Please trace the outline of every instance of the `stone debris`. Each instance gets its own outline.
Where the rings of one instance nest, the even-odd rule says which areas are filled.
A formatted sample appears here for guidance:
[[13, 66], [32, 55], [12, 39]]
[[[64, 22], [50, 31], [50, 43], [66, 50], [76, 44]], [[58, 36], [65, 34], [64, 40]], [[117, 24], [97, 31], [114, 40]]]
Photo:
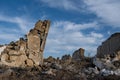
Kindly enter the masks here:
[[114, 74], [118, 76], [120, 76], [120, 69], [118, 69], [114, 71]]
[[60, 64], [56, 63], [52, 63], [51, 66], [51, 68], [59, 70], [63, 68], [62, 67]]
[[[65, 55], [60, 59], [51, 57], [53, 56], [51, 56], [45, 59], [44, 58], [44, 62], [43, 65], [36, 66], [32, 67], [20, 68], [13, 68], [1, 69], [3, 68], [7, 68], [5, 67], [0, 68], [0, 76], [1, 74], [0, 79], [10, 80], [9, 79], [11, 78], [13, 80], [33, 80], [31, 79], [40, 80], [107, 80], [108, 77], [109, 79], [109, 76], [113, 76], [118, 78], [114, 78], [117, 80], [120, 78], [119, 75], [120, 77], [120, 69], [119, 69], [120, 67], [115, 67], [115, 69], [107, 69], [107, 66], [103, 64], [110, 63], [105, 61], [107, 60], [105, 59], [99, 59], [97, 58], [96, 57], [96, 61], [100, 61], [98, 62], [99, 65], [99, 62], [101, 62], [102, 69], [101, 67], [100, 69], [98, 65], [97, 67], [95, 63], [92, 64], [91, 61], [93, 59], [95, 59], [95, 58], [88, 58], [84, 57], [84, 60], [81, 61], [77, 60], [72, 60], [70, 55]], [[32, 61], [30, 60], [32, 59], [27, 59], [25, 63], [30, 66], [33, 65]], [[110, 77], [111, 79], [108, 80], [114, 80]], [[7, 69], [11, 69], [10, 71]], [[70, 62], [67, 62], [68, 61]], [[111, 63], [112, 65], [112, 62]]]
[[112, 35], [112, 36], [102, 43], [103, 44], [99, 46], [97, 50], [97, 54], [93, 59], [93, 63], [98, 69], [99, 67], [100, 75], [105, 76], [109, 76], [113, 75], [120, 76], [120, 43], [119, 45], [120, 37], [120, 33], [116, 33]]
[[95, 68], [90, 67], [86, 69], [85, 70], [84, 72], [89, 75], [92, 74], [99, 74], [99, 71], [96, 66]]
[[55, 76], [55, 74], [53, 70], [53, 69], [50, 68], [49, 70], [41, 72], [43, 73], [41, 74], [51, 75]]
[[103, 59], [95, 58], [97, 59], [94, 58], [93, 60], [93, 64], [100, 69], [105, 69], [103, 68], [110, 69], [115, 69], [116, 68], [112, 62], [113, 61], [109, 61], [109, 63], [107, 60]]
[[111, 70], [102, 69], [101, 72], [100, 70], [101, 75], [105, 76], [114, 75], [120, 76], [120, 69], [114, 70], [115, 71]]
[[13, 67], [25, 67], [29, 66], [30, 67], [38, 65], [42, 65], [43, 63], [43, 53], [45, 45], [46, 40], [48, 33], [50, 25], [50, 21], [46, 20], [45, 21], [41, 21], [39, 20], [35, 25], [35, 27], [29, 31], [29, 32], [26, 36], [26, 38], [20, 38], [18, 41], [14, 42], [13, 41], [9, 44], [5, 46], [0, 47], [0, 63], [1, 65], [5, 65]]
[[113, 75], [114, 74], [113, 71], [108, 70], [104, 69], [101, 70], [101, 75], [106, 76]]

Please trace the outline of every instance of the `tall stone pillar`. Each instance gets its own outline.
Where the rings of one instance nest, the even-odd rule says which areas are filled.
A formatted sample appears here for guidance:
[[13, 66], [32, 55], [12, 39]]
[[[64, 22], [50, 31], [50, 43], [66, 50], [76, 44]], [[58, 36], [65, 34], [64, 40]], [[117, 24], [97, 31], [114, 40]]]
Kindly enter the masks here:
[[26, 51], [28, 51], [28, 55], [30, 59], [32, 59], [35, 65], [42, 65], [43, 61], [43, 53], [45, 46], [46, 40], [48, 33], [50, 25], [50, 21], [46, 20], [42, 22], [42, 21], [39, 20], [35, 25], [34, 29], [31, 29], [27, 36], [27, 40], [28, 38], [27, 42], [27, 46], [28, 50]]

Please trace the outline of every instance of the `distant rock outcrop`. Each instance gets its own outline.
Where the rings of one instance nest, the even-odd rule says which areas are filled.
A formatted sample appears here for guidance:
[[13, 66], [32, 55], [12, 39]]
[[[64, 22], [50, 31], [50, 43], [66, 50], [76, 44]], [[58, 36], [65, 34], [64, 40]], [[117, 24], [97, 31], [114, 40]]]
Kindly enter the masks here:
[[69, 55], [63, 55], [62, 58], [63, 61], [67, 60], [71, 60], [71, 56]]
[[44, 21], [40, 21], [40, 20], [34, 25], [36, 26], [32, 29], [30, 31], [26, 36], [26, 39], [22, 38], [21, 38], [17, 41], [16, 42], [12, 42], [4, 47], [5, 46], [1, 47], [0, 52], [1, 50], [0, 61], [0, 65], [5, 65], [13, 67], [23, 67], [30, 66], [30, 67], [38, 65], [42, 65], [43, 63], [43, 53], [45, 45], [46, 40], [48, 33], [48, 32], [50, 25], [50, 21], [46, 20]]
[[101, 44], [103, 45], [100, 45], [97, 49], [97, 57], [102, 58], [108, 56], [108, 55], [112, 57], [119, 56], [120, 56], [120, 33], [115, 33], [113, 34], [112, 34], [110, 38], [109, 38], [105, 41]]
[[84, 59], [84, 52], [86, 51], [82, 48], [81, 48], [77, 50], [73, 53], [72, 58], [74, 60], [80, 60]]

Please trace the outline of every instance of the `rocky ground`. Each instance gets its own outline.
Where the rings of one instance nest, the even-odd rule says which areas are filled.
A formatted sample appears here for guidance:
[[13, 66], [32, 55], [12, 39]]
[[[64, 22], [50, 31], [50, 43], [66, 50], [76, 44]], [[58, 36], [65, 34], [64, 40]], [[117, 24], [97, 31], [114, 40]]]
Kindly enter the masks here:
[[83, 60], [79, 61], [75, 61], [70, 58], [70, 56], [66, 55], [68, 56], [64, 57], [61, 59], [58, 58], [56, 59], [52, 57], [50, 57], [46, 59], [44, 59], [44, 64], [41, 66], [35, 66], [31, 68], [32, 67], [22, 68], [13, 68], [5, 66], [0, 66], [0, 80], [120, 80], [120, 73], [119, 71], [119, 75], [114, 74], [110, 74], [110, 71], [109, 73], [101, 72], [103, 71], [102, 69], [100, 70], [96, 67], [95, 66], [91, 61], [93, 60], [90, 58], [86, 58]]

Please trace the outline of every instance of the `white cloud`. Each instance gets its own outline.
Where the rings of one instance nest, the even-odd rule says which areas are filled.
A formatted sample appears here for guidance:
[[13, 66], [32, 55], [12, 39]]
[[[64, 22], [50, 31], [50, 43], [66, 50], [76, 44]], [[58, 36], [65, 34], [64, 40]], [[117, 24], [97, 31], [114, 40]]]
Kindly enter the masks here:
[[96, 49], [99, 44], [104, 40], [104, 36], [100, 33], [93, 32], [89, 32], [89, 34], [84, 34], [82, 31], [82, 30], [91, 29], [99, 27], [96, 23], [97, 22], [93, 22], [81, 24], [77, 24], [73, 22], [67, 21], [57, 21], [55, 22], [51, 25], [47, 40], [45, 52], [46, 54], [53, 53], [53, 55], [57, 53], [59, 54], [63, 54], [64, 52], [64, 54], [68, 52], [71, 53], [77, 49], [79, 49], [81, 47], [85, 49], [86, 49], [86, 53], [88, 53], [88, 52], [93, 54], [93, 56], [96, 52]]
[[[31, 21], [26, 19], [22, 17], [15, 17], [17, 16], [13, 17], [10, 17], [6, 15], [0, 14], [0, 21], [4, 22], [8, 22], [6, 24], [2, 25], [0, 25], [1, 29], [0, 34], [0, 40], [4, 40], [1, 42], [0, 41], [1, 44], [6, 43], [17, 40], [21, 37], [22, 37], [24, 36], [20, 34], [26, 34], [29, 30], [29, 29], [33, 27], [33, 22], [31, 22]], [[13, 25], [13, 26], [7, 24], [16, 24], [16, 26]]]
[[59, 8], [63, 9], [64, 10], [72, 10], [80, 12], [83, 12], [83, 10], [85, 14], [92, 13], [97, 15], [96, 21], [105, 23], [114, 27], [120, 27], [120, 14], [119, 16], [120, 12], [120, 0], [39, 0], [41, 1], [47, 5], [48, 6], [53, 7], [58, 9]]
[[18, 38], [17, 37], [15, 34], [6, 34], [8, 33], [0, 35], [0, 39], [3, 40], [11, 40], [11, 41]]
[[85, 4], [86, 4], [88, 9], [95, 14], [100, 18], [102, 22], [106, 23], [113, 26], [114, 27], [120, 27], [120, 1], [118, 0], [84, 0]]
[[[58, 27], [60, 27], [66, 25], [68, 27], [64, 27], [64, 30], [66, 31], [73, 30], [71, 31], [75, 30], [74, 31], [84, 30], [90, 28], [97, 28], [98, 24], [97, 22], [87, 23], [88, 24], [81, 23], [83, 24], [77, 24], [73, 22], [65, 21], [66, 22], [62, 21], [57, 22], [53, 23]], [[73, 28], [73, 26], [74, 26], [74, 27]]]
[[1, 39], [0, 44], [8, 44], [9, 42], [18, 40], [20, 37], [20, 35], [11, 33], [1, 33], [0, 31], [1, 36], [0, 34], [0, 41]]
[[[79, 2], [81, 1], [73, 0], [75, 1], [69, 0], [39, 0], [45, 3], [49, 6], [55, 8], [59, 8], [67, 10], [76, 10], [77, 11], [81, 9], [82, 8], [82, 4], [79, 3], [77, 7], [76, 5], [77, 4], [73, 2]], [[80, 6], [79, 7], [79, 5], [80, 5]]]
[[92, 32], [91, 31], [91, 36], [98, 38], [102, 38], [103, 36], [103, 35], [98, 33]]
[[20, 17], [10, 17], [3, 15], [0, 14], [0, 21], [2, 21], [10, 23], [14, 23], [18, 25], [18, 26], [21, 30], [21, 32], [25, 32], [28, 31], [28, 26], [32, 23], [28, 22], [29, 21], [25, 19]]

